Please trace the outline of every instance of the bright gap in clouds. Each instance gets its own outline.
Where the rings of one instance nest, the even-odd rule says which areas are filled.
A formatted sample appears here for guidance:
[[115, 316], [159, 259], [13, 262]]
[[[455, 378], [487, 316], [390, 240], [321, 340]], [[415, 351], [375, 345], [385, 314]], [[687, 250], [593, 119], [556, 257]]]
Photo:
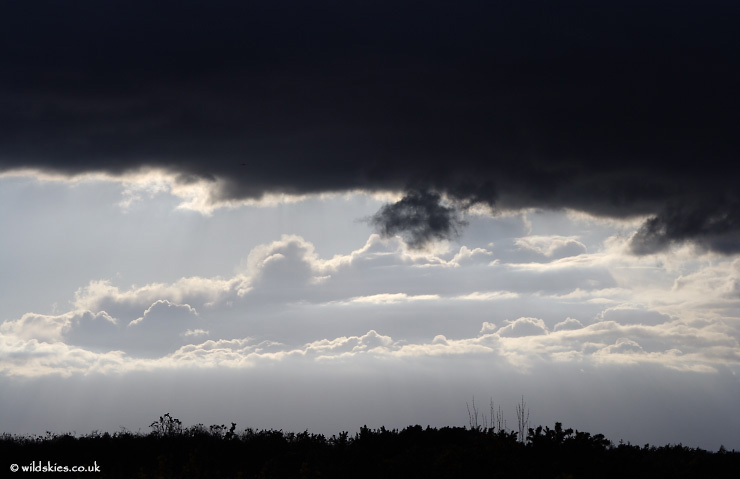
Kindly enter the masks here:
[[552, 425], [554, 421], [611, 438], [654, 443], [680, 442], [709, 448], [740, 447], [735, 401], [740, 395], [740, 258], [696, 252], [688, 247], [638, 258], [626, 246], [640, 222], [603, 220], [568, 211], [468, 212], [468, 228], [453, 242], [436, 243], [427, 250], [412, 250], [399, 238], [380, 238], [366, 221], [383, 203], [382, 199], [359, 193], [240, 205], [200, 213], [181, 206], [199, 202], [162, 180], [117, 182], [105, 177], [71, 182], [8, 175], [0, 180], [0, 220], [5, 227], [0, 246], [0, 314], [0, 398], [4, 431], [24, 433], [144, 427], [167, 410], [187, 423], [236, 421], [239, 426], [309, 430], [330, 434], [361, 426], [466, 425], [465, 403], [474, 395], [483, 405], [490, 396], [504, 407], [510, 428], [515, 424], [514, 403], [524, 393], [536, 423]]

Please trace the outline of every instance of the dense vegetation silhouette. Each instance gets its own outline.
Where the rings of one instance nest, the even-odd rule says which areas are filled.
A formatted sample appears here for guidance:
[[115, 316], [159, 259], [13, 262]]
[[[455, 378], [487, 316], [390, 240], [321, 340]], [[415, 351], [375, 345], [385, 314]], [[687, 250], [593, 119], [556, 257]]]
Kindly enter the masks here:
[[491, 416], [487, 427], [472, 423], [478, 419], [471, 412], [471, 425], [466, 427], [423, 428], [417, 425], [398, 430], [361, 428], [354, 436], [345, 431], [328, 438], [320, 434], [247, 429], [237, 433], [236, 424], [183, 427], [181, 422], [167, 413], [151, 424], [149, 433], [135, 433], [125, 430], [111, 434], [95, 432], [82, 436], [48, 433], [44, 436], [23, 436], [4, 434], [0, 437], [0, 450], [5, 476], [12, 463], [23, 466], [44, 464], [99, 466], [100, 472], [67, 473], [64, 477], [155, 478], [402, 478], [459, 478], [468, 476], [498, 478], [734, 478], [740, 468], [740, 452], [721, 450], [714, 452], [674, 444], [661, 447], [611, 443], [604, 435], [564, 429], [560, 422], [550, 427], [529, 428], [525, 439], [516, 431], [509, 431]]

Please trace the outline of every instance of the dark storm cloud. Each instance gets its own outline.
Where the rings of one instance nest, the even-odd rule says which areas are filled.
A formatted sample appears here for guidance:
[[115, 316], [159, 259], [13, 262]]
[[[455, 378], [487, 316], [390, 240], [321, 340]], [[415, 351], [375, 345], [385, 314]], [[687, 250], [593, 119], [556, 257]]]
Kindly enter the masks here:
[[632, 251], [637, 254], [649, 254], [666, 248], [672, 244], [692, 240], [697, 241], [702, 246], [712, 250], [729, 254], [740, 252], [740, 199], [724, 197], [708, 204], [698, 202], [686, 204], [671, 205], [665, 208], [657, 215], [646, 221], [632, 238], [631, 245]]
[[[0, 170], [34, 166], [69, 174], [90, 171], [121, 173], [146, 165], [169, 169], [186, 178], [220, 179], [211, 201], [260, 196], [267, 192], [304, 193], [361, 189], [443, 193], [464, 205], [481, 202], [502, 207], [569, 207], [607, 216], [655, 215], [634, 241], [635, 252], [655, 251], [678, 241], [694, 241], [720, 252], [737, 252], [738, 226], [725, 199], [736, 187], [740, 146], [737, 115], [740, 105], [740, 36], [736, 28], [740, 7], [732, 2], [542, 2], [345, 1], [189, 2], [71, 1], [4, 2], [0, 9]], [[692, 229], [694, 204], [716, 224]]]
[[438, 194], [427, 192], [411, 192], [396, 203], [383, 206], [369, 221], [384, 237], [392, 237], [400, 234], [413, 249], [436, 239], [447, 239], [457, 235], [460, 227], [464, 226], [465, 222], [461, 219], [458, 210], [453, 206], [445, 206], [440, 203], [441, 199]]

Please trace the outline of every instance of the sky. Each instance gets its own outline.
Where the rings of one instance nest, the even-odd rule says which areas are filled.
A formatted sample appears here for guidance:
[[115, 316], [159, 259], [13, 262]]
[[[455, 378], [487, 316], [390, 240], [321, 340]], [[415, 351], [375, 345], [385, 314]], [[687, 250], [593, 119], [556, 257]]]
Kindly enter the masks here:
[[516, 429], [515, 405], [525, 397], [532, 426], [557, 422], [618, 441], [740, 449], [740, 197], [738, 193], [740, 37], [736, 27], [740, 7], [728, 2], [446, 2], [442, 1], [78, 2], [4, 3], [0, 8], [0, 368], [0, 430], [21, 434], [140, 430], [167, 411], [189, 424], [222, 424], [335, 434], [360, 427], [465, 426], [473, 397], [483, 413], [501, 405], [509, 429]]

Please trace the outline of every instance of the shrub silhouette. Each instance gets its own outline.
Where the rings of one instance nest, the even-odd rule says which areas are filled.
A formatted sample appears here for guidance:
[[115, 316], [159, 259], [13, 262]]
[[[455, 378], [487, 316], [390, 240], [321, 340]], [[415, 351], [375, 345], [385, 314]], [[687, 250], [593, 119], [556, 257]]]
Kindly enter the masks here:
[[[408, 426], [402, 430], [362, 427], [354, 436], [345, 431], [329, 438], [306, 431], [298, 433], [247, 428], [238, 433], [235, 424], [206, 426], [199, 424], [185, 428], [180, 421], [167, 413], [152, 423], [150, 434], [132, 433], [124, 429], [113, 434], [95, 431], [85, 436], [48, 433], [44, 436], [17, 436], [6, 434], [0, 435], [0, 456], [11, 462], [22, 465], [41, 460], [62, 465], [100, 465], [101, 472], [95, 477], [118, 478], [182, 477], [343, 478], [397, 477], [456, 478], [469, 476], [498, 478], [573, 477], [634, 478], [693, 477], [734, 478], [740, 467], [740, 453], [722, 448], [716, 453], [675, 445], [656, 447], [647, 445], [640, 447], [622, 443], [615, 445], [602, 435], [576, 431], [557, 422], [553, 428], [545, 427], [530, 428], [523, 443], [517, 432], [498, 428]], [[89, 477], [82, 473], [71, 477]]]
[[152, 430], [151, 434], [155, 436], [162, 437], [176, 436], [182, 434], [182, 425], [181, 420], [171, 417], [169, 413], [165, 413], [164, 416], [160, 416], [159, 421], [151, 422], [150, 427]]

